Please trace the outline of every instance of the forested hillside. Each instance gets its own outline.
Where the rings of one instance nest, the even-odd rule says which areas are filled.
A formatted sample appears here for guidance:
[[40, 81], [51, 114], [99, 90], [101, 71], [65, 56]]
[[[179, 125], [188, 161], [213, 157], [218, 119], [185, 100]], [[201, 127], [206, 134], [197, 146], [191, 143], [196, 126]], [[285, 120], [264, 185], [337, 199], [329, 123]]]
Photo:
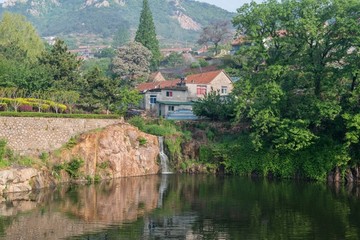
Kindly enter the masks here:
[[[107, 1], [99, 0], [29, 0], [25, 1], [7, 0], [0, 5], [0, 16], [6, 11], [18, 13], [26, 16], [28, 20], [34, 24], [41, 36], [60, 36], [64, 38], [72, 36], [72, 38], [87, 35], [95, 35], [101, 39], [112, 38], [115, 32], [121, 29], [125, 29], [129, 31], [132, 36], [136, 30], [139, 20], [140, 13], [142, 5], [142, 0], [111, 0]], [[176, 41], [183, 44], [196, 42], [201, 27], [207, 25], [213, 21], [228, 19], [229, 21], [235, 15], [224, 10], [208, 4], [189, 0], [179, 0], [175, 1], [165, 0], [150, 0], [150, 7], [153, 13], [155, 23], [158, 36], [162, 45], [168, 44], [173, 45]]]

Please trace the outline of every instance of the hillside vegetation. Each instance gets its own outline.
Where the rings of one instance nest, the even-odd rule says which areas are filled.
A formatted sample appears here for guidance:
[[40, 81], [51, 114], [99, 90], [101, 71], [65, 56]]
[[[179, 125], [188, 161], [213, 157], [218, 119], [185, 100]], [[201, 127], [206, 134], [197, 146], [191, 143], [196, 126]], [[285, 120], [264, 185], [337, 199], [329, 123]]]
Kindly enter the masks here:
[[[29, 1], [17, 1], [15, 5], [9, 6], [6, 2], [0, 5], [0, 15], [7, 11], [18, 13], [26, 16], [28, 20], [34, 24], [41, 36], [59, 36], [63, 37], [78, 35], [96, 35], [102, 38], [111, 38], [118, 29], [125, 26], [134, 34], [139, 22], [139, 18], [142, 5], [142, 0], [122, 1], [117, 0], [101, 1], [69, 0], [63, 0], [59, 1], [51, 0], [31, 0]], [[178, 43], [194, 42], [197, 40], [200, 28], [214, 21], [227, 19], [230, 20], [235, 15], [212, 5], [188, 0], [179, 1], [159, 0], [151, 0], [150, 7], [153, 13], [155, 23], [158, 36], [162, 45]], [[100, 4], [108, 1], [109, 4]]]

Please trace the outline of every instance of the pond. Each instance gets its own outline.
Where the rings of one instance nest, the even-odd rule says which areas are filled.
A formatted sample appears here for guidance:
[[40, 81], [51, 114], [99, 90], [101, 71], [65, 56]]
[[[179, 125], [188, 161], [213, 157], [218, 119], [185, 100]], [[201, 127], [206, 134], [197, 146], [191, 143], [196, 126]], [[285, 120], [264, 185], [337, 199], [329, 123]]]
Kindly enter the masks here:
[[227, 176], [187, 175], [161, 175], [118, 179], [93, 185], [70, 185], [34, 193], [9, 194], [0, 206], [0, 239], [105, 239], [249, 239], [360, 239], [360, 188], [328, 186], [324, 183], [315, 183], [291, 181], [280, 181]]

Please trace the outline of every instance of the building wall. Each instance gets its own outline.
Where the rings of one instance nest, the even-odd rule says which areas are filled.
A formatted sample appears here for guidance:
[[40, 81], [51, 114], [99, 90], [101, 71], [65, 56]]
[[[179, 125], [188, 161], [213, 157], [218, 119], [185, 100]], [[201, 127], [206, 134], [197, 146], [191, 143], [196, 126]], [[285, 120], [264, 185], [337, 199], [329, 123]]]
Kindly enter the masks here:
[[[206, 85], [207, 88], [207, 92], [208, 94], [211, 90], [218, 91], [222, 92], [221, 91], [222, 86], [227, 86], [228, 92], [227, 94], [223, 94], [223, 95], [227, 95], [228, 94], [233, 90], [233, 86], [232, 82], [227, 76], [225, 73], [221, 72], [211, 83]], [[204, 85], [206, 84], [199, 84], [187, 83], [186, 85], [188, 88], [188, 96], [190, 100], [194, 100], [198, 98], [202, 97], [202, 95], [197, 95], [197, 86], [200, 85]]]
[[[160, 108], [161, 110], [161, 116], [165, 117], [166, 116], [172, 111], [169, 111], [169, 106], [170, 106], [172, 105], [167, 105], [161, 104]], [[192, 105], [175, 105], [177, 106], [172, 106], [174, 107], [174, 111], [182, 110], [186, 109], [187, 110], [192, 110]]]
[[[147, 110], [158, 110], [157, 108], [157, 104], [150, 104], [150, 96], [152, 95], [156, 95], [157, 102], [158, 101], [173, 101], [186, 102], [187, 100], [187, 93], [186, 91], [172, 90], [162, 90], [158, 92], [153, 92], [149, 91], [144, 94], [143, 106], [142, 107]], [[173, 94], [172, 97], [167, 97], [166, 94], [167, 91], [172, 91]]]
[[[214, 91], [219, 91], [221, 95], [227, 95], [233, 90], [233, 85], [231, 80], [227, 77], [225, 73], [222, 72], [222, 73], [217, 76], [211, 83], [211, 87], [212, 86]], [[223, 86], [227, 86], [227, 92], [226, 94], [222, 94], [221, 91], [221, 90]]]
[[114, 124], [123, 122], [123, 119], [78, 119], [56, 118], [37, 118], [5, 117], [0, 117], [0, 139], [5, 139], [7, 142], [7, 146], [18, 153], [25, 155], [36, 155], [45, 152], [51, 151], [59, 148], [69, 141], [70, 138], [84, 132], [108, 126]]

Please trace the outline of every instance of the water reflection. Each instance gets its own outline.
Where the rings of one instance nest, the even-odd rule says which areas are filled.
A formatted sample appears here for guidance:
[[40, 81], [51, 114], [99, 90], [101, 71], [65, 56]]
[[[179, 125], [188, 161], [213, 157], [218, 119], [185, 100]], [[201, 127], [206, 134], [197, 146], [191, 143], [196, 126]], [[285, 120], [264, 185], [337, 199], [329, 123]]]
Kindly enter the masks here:
[[36, 193], [7, 195], [7, 201], [0, 205], [0, 234], [5, 239], [360, 239], [360, 209], [359, 188], [353, 185], [351, 189], [338, 186], [328, 186], [322, 183], [310, 183], [287, 181], [271, 181], [232, 177], [164, 175], [121, 179], [92, 186], [66, 186], [58, 189]]
[[158, 186], [159, 180], [157, 176], [139, 178], [125, 178], [90, 186], [67, 186], [54, 190], [42, 191], [39, 193], [28, 193], [7, 195], [7, 202], [1, 204], [1, 233], [7, 239], [61, 239], [84, 234], [90, 232], [95, 232], [116, 224], [121, 224], [135, 221], [146, 213], [156, 208], [158, 200]]

